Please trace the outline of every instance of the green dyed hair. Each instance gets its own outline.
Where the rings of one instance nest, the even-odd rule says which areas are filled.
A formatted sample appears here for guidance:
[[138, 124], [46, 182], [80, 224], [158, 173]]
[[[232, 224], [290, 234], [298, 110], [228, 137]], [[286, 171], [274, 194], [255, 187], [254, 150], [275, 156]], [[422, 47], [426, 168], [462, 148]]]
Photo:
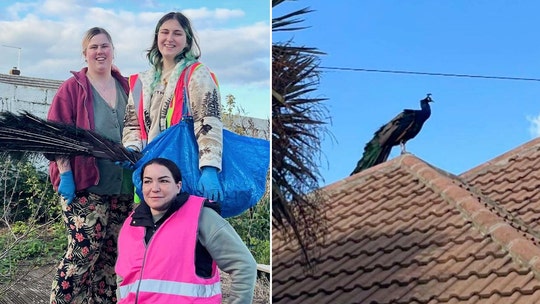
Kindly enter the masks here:
[[167, 21], [175, 18], [186, 33], [186, 47], [175, 58], [176, 63], [185, 58], [188, 61], [195, 61], [199, 59], [201, 55], [201, 51], [199, 45], [192, 28], [191, 23], [187, 17], [180, 12], [169, 12], [160, 19], [157, 24], [154, 33], [154, 39], [151, 48], [147, 52], [147, 57], [150, 63], [158, 73], [156, 74], [161, 74], [162, 66], [161, 64], [163, 57], [159, 50], [157, 40], [160, 27]]

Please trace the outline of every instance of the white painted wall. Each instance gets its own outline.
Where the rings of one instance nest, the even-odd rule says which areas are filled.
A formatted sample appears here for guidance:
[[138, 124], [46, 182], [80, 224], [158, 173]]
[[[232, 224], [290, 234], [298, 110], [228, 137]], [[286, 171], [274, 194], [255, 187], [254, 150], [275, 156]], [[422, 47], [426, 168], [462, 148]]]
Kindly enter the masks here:
[[[46, 118], [49, 107], [61, 81], [48, 80], [14, 75], [8, 75], [0, 74], [0, 111], [7, 111], [15, 113], [23, 111], [27, 111], [41, 118]], [[39, 171], [47, 172], [49, 162], [43, 157], [35, 157], [32, 161]]]
[[16, 113], [20, 111], [26, 110], [39, 117], [45, 118], [51, 102], [57, 89], [23, 86], [11, 84], [8, 84], [0, 82], [0, 111], [8, 111]]

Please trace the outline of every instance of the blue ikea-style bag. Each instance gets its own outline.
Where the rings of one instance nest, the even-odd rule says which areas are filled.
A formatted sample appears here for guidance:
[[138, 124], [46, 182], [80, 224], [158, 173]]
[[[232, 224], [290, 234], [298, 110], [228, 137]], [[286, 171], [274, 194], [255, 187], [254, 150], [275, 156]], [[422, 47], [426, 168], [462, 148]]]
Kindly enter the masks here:
[[[221, 215], [226, 218], [238, 215], [255, 205], [264, 195], [266, 188], [266, 180], [270, 162], [270, 145], [268, 140], [240, 135], [223, 128], [222, 170], [218, 175], [224, 194], [224, 198], [221, 202]], [[194, 195], [203, 196], [197, 189], [198, 182], [201, 174], [199, 168], [198, 146], [195, 138], [193, 121], [190, 117], [185, 119], [165, 130], [150, 142], [142, 152], [143, 156], [135, 165], [135, 170], [133, 174], [133, 180], [138, 196], [142, 197], [142, 182], [140, 177], [142, 165], [154, 158], [160, 157], [172, 160], [179, 166], [182, 174], [182, 190]]]

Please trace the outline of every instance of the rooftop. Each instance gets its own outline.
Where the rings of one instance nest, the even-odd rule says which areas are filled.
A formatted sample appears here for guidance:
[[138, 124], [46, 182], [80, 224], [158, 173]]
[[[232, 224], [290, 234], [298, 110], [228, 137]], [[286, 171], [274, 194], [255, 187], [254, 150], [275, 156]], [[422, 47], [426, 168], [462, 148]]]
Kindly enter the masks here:
[[273, 234], [273, 303], [523, 303], [540, 303], [540, 255], [538, 223], [540, 212], [540, 139], [535, 139], [484, 164], [457, 176], [444, 171], [411, 154], [405, 154], [323, 188], [330, 198], [324, 207], [329, 229], [326, 239], [317, 244], [321, 253], [313, 258], [314, 269], [307, 271], [296, 243], [274, 229]]
[[0, 74], [0, 83], [3, 83], [15, 85], [19, 85], [31, 87], [35, 87], [51, 89], [57, 89], [63, 81], [39, 78], [29, 77], [18, 75]]

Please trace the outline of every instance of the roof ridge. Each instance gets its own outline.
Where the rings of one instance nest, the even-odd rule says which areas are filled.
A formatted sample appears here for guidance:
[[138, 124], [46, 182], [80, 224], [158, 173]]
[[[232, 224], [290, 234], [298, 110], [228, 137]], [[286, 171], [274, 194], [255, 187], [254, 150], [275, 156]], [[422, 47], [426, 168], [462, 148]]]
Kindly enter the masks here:
[[374, 174], [381, 172], [384, 170], [389, 170], [389, 168], [393, 168], [399, 165], [399, 160], [401, 156], [406, 154], [402, 154], [386, 161], [361, 171], [355, 174], [347, 176], [337, 181], [322, 187], [321, 190], [325, 191], [329, 194], [336, 190], [339, 191], [343, 185], [355, 185], [359, 183], [364, 183], [368, 179]]
[[63, 83], [63, 80], [59, 80], [42, 78], [32, 77], [20, 75], [9, 75], [0, 73], [0, 83], [4, 83], [6, 84], [33, 87], [56, 89]]
[[537, 137], [517, 147], [491, 159], [485, 162], [462, 173], [458, 175], [463, 178], [469, 179], [473, 176], [479, 175], [490, 167], [494, 165], [498, 165], [504, 162], [505, 163], [514, 158], [518, 157], [531, 151], [535, 149], [537, 150], [540, 149], [540, 137]]
[[[470, 190], [472, 188], [466, 188], [456, 185], [456, 180], [464, 185], [461, 178], [438, 168], [434, 167], [413, 155], [407, 154], [401, 157], [400, 162], [401, 166], [415, 176], [427, 186], [439, 193], [447, 203], [453, 204], [461, 213], [465, 220], [469, 221], [484, 235], [488, 234], [493, 241], [498, 244], [519, 264], [529, 266], [537, 278], [540, 278], [540, 249], [530, 240], [518, 232], [502, 218], [483, 205], [482, 200], [488, 203], [485, 195], [478, 196]], [[520, 147], [529, 151], [530, 147], [540, 143], [540, 138], [537, 142], [535, 141]]]
[[[481, 190], [471, 184], [468, 179], [443, 170], [423, 161], [424, 160], [418, 159], [419, 161], [423, 162], [431, 168], [453, 180], [462, 184], [457, 186], [465, 189], [468, 191], [480, 201], [481, 199], [484, 203], [484, 206], [489, 210], [494, 213], [505, 222], [510, 221], [510, 226], [530, 234], [540, 243], [540, 231], [536, 231], [529, 225], [524, 222], [521, 218], [517, 217], [510, 212], [499, 203], [483, 193]], [[529, 146], [524, 145], [525, 149], [518, 150], [527, 152], [536, 146], [535, 145]]]

